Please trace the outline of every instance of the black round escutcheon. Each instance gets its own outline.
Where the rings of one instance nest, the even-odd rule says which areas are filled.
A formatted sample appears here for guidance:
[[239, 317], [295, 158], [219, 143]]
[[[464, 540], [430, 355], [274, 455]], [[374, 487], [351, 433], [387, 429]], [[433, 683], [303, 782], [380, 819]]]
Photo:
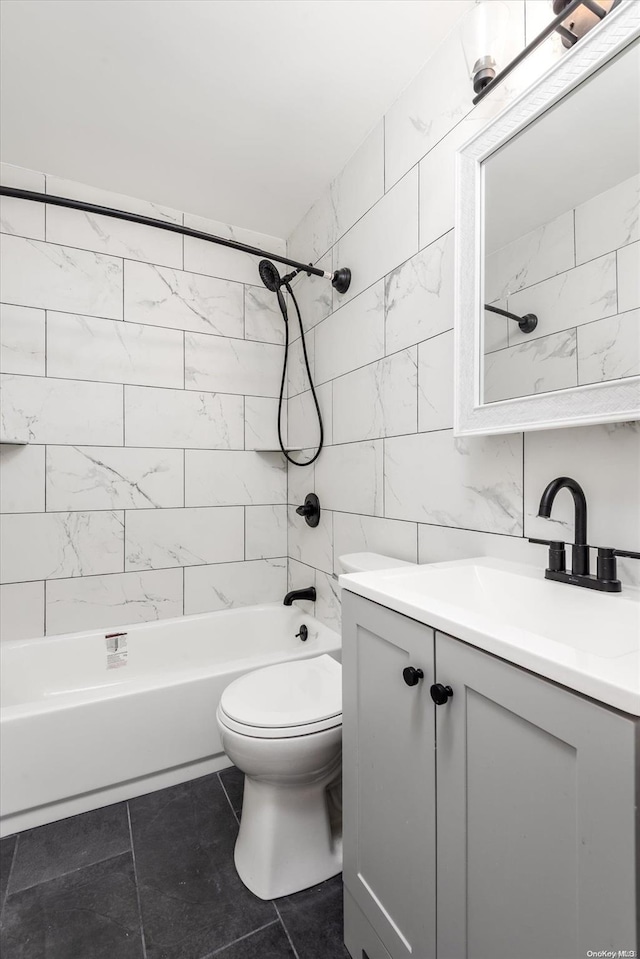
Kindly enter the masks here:
[[430, 688], [430, 694], [433, 701], [436, 705], [441, 705], [446, 704], [449, 698], [453, 696], [453, 690], [451, 686], [445, 686], [442, 684], [438, 683], [432, 685]]
[[420, 680], [424, 678], [424, 673], [422, 669], [410, 666], [403, 669], [403, 679], [408, 686], [416, 686]]

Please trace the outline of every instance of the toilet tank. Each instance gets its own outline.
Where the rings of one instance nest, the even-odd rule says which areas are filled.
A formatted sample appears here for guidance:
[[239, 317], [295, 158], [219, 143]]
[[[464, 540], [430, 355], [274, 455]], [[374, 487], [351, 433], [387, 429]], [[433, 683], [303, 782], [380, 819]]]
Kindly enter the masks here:
[[395, 568], [405, 566], [416, 565], [405, 561], [389, 557], [382, 554], [370, 552], [360, 552], [356, 553], [346, 554], [339, 557], [339, 562], [344, 573], [353, 573]]

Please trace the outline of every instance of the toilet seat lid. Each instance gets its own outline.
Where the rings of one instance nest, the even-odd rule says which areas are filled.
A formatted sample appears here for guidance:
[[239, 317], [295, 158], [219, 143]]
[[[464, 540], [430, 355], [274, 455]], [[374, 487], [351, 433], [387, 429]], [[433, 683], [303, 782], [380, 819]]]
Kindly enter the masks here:
[[310, 659], [297, 660], [258, 669], [243, 676], [231, 683], [223, 692], [220, 702], [221, 710], [231, 719], [246, 726], [281, 729], [313, 724], [335, 717], [340, 717], [342, 712], [342, 700], [341, 665], [328, 655], [324, 654]]

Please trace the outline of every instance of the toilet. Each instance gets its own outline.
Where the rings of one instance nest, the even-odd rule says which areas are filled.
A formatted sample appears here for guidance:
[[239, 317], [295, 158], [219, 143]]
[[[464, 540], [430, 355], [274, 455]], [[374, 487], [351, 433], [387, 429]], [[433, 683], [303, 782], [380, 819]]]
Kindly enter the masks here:
[[[258, 897], [265, 900], [292, 894], [338, 874], [342, 869], [341, 798], [342, 688], [341, 665], [329, 655], [325, 655], [268, 666], [243, 675], [224, 690], [217, 711], [217, 722], [225, 754], [245, 775], [242, 815], [234, 856], [238, 877]], [[390, 568], [409, 564], [373, 553], [358, 553], [339, 558], [345, 573]]]

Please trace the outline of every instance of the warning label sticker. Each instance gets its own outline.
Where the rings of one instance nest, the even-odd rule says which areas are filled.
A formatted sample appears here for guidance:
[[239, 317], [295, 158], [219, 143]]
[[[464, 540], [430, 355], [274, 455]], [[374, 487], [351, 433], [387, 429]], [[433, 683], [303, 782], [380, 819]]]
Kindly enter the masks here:
[[128, 652], [127, 645], [127, 633], [120, 633], [122, 634], [106, 635], [105, 640], [107, 657], [107, 669], [114, 669], [121, 668], [127, 665]]

